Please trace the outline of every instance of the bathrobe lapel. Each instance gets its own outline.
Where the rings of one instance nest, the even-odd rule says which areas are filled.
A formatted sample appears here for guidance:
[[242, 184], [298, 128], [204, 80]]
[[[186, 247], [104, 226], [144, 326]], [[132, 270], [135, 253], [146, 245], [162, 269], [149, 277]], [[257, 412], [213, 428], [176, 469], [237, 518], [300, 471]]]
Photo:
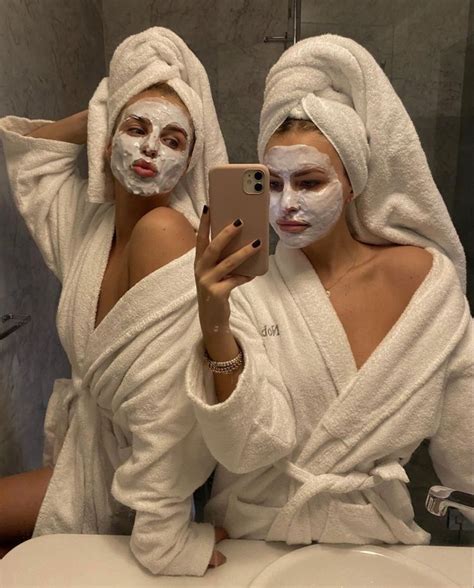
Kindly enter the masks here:
[[58, 312], [58, 329], [62, 343], [71, 361], [73, 374], [78, 376], [83, 372], [84, 361], [89, 340], [94, 333], [96, 313], [99, 295], [111, 248], [114, 232], [115, 206], [103, 206], [103, 212], [95, 217], [87, 228], [87, 234], [83, 235], [79, 249], [74, 256], [74, 262], [64, 281]]
[[[335, 438], [343, 440], [346, 447], [355, 447], [405, 407], [417, 403], [415, 396], [420, 398], [416, 419], [418, 430], [412, 441], [419, 437], [419, 427], [426, 415], [426, 423], [431, 423], [431, 412], [428, 408], [436, 399], [423, 397], [424, 386], [434, 377], [444, 377], [440, 370], [459, 341], [470, 318], [469, 309], [465, 301], [458, 296], [452, 285], [458, 278], [450, 262], [435, 250], [430, 250], [433, 255], [433, 265], [428, 275], [413, 296], [405, 310], [390, 331], [350, 382], [338, 399], [328, 410], [319, 424]], [[407, 386], [406, 374], [414, 374]], [[447, 330], [447, 324], [453, 327]]]
[[[173, 346], [178, 349], [179, 333], [187, 332], [191, 335], [195, 330], [197, 313], [194, 276], [192, 269], [194, 249], [145, 277], [125, 293], [92, 333], [86, 350], [84, 366], [84, 382], [88, 387], [100, 406], [106, 405], [116, 412], [130, 391], [146, 380], [148, 372], [156, 370], [156, 365], [147, 363], [142, 366], [142, 360], [151, 349], [155, 349], [155, 362], [161, 361], [166, 354], [173, 354]], [[168, 371], [172, 372], [172, 363]]]
[[[66, 529], [77, 533], [104, 532], [109, 528], [114, 507], [108, 492], [104, 491], [110, 484], [98, 451], [101, 419], [84, 378], [89, 343], [94, 334], [94, 327], [98, 298], [111, 247], [114, 230], [114, 207], [106, 205], [88, 222], [78, 240], [79, 245], [73, 252], [73, 262], [64, 279], [57, 317], [58, 332], [71, 363], [72, 379], [57, 381], [48, 405], [45, 426], [45, 461], [55, 467], [55, 474], [52, 478], [40, 511], [35, 529], [35, 535], [47, 532], [62, 532]], [[59, 496], [66, 497], [76, 496], [74, 503], [58, 500]]]
[[[344, 439], [344, 445], [355, 445], [390, 414], [398, 410], [409, 398], [414, 391], [420, 388], [452, 351], [469, 319], [469, 309], [451, 287], [457, 277], [448, 260], [434, 249], [429, 249], [433, 256], [432, 268], [396, 323], [361, 368], [357, 370], [348, 339], [333, 307], [325, 293], [320, 281], [309, 262], [301, 251], [286, 248], [278, 244], [276, 262], [283, 278], [305, 320], [323, 358], [331, 373], [338, 393], [337, 401], [332, 403], [318, 426], [329, 431], [335, 437]], [[410, 387], [406, 388], [406, 375], [408, 369], [417, 374]], [[368, 407], [373, 406], [373, 415], [359, 409], [361, 405]], [[446, 324], [454, 325], [451, 333], [446, 332]], [[430, 348], [426, 349], [426, 341], [430, 341]], [[299, 459], [305, 459], [303, 451]], [[400, 391], [393, 395], [394, 388]]]
[[281, 275], [292, 296], [296, 307], [300, 312], [331, 374], [334, 383], [336, 395], [342, 394], [356, 374], [357, 370], [355, 363], [345, 331], [334, 310], [316, 273], [305, 255], [299, 249], [289, 249], [279, 242], [276, 250], [275, 261]]

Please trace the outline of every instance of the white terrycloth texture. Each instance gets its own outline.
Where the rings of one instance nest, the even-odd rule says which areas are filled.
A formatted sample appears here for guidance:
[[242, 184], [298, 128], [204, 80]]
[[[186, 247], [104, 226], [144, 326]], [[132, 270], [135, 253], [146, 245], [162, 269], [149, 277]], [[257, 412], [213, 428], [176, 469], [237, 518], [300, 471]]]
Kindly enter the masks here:
[[[405, 109], [386, 76], [373, 57], [362, 47], [352, 40], [334, 35], [324, 35], [303, 40], [284, 52], [267, 76], [258, 145], [260, 161], [269, 138], [295, 106], [300, 106], [321, 130], [338, 152], [358, 197], [349, 206], [349, 220], [355, 234], [362, 241], [375, 244], [394, 243], [434, 247], [449, 257], [455, 266], [462, 285], [465, 286], [465, 255], [443, 200], [434, 182], [415, 129]], [[367, 150], [367, 137], [371, 146]]]
[[408, 480], [403, 466], [423, 439], [432, 438], [430, 452], [441, 481], [468, 492], [474, 492], [472, 408], [474, 371], [471, 318], [452, 263], [433, 248], [433, 267], [398, 321], [359, 371], [356, 367], [347, 336], [312, 266], [300, 250], [288, 249], [280, 242], [267, 274], [242, 287], [232, 295], [232, 329], [244, 351], [245, 367], [230, 398], [221, 404], [215, 402], [212, 380], [203, 370], [199, 351], [187, 369], [187, 387], [208, 447], [220, 463], [206, 514], [208, 520], [224, 526], [232, 537], [286, 541], [291, 544], [321, 542], [426, 544], [431, 537], [413, 521], [413, 510], [405, 484]]
[[227, 162], [226, 149], [219, 125], [206, 72], [201, 63], [180, 37], [164, 27], [154, 27], [126, 39], [118, 46], [111, 60], [109, 76], [101, 81], [89, 104], [88, 133], [89, 186], [88, 197], [91, 202], [105, 202], [113, 199], [112, 178], [108, 166], [104, 166], [104, 152], [109, 142], [115, 121], [119, 113], [128, 100], [151, 85], [164, 81], [175, 90], [187, 107], [193, 122], [195, 133], [195, 145], [187, 173], [173, 190], [171, 206], [182, 213], [196, 229], [203, 206], [207, 202], [209, 168]]
[[34, 534], [69, 533], [131, 534], [130, 546], [137, 559], [154, 573], [204, 575], [214, 544], [214, 531], [210, 525], [191, 522], [192, 492], [207, 479], [215, 463], [204, 444], [184, 388], [184, 376], [190, 344], [200, 337], [193, 271], [194, 250], [142, 279], [126, 293], [98, 326], [94, 328], [98, 296], [114, 232], [114, 205], [92, 204], [86, 200], [87, 182], [77, 176], [76, 157], [82, 148], [67, 143], [21, 136], [46, 122], [8, 117], [0, 120], [0, 135], [3, 140], [9, 176], [16, 203], [48, 266], [60, 279], [63, 285], [57, 318], [58, 333], [71, 363], [72, 379], [57, 381], [48, 406], [45, 425], [45, 465], [54, 464], [54, 472], [39, 514]]

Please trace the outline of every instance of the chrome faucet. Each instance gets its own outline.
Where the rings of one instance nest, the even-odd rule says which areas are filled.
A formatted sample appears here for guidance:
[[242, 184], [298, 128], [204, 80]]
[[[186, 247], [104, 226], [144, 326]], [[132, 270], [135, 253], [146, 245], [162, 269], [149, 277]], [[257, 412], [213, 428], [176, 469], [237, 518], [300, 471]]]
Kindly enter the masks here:
[[472, 518], [474, 514], [474, 495], [466, 492], [458, 491], [448, 487], [440, 486], [432, 486], [428, 493], [425, 504], [427, 510], [431, 513], [437, 516], [444, 516], [446, 513], [448, 508], [454, 508], [464, 513], [470, 513]]

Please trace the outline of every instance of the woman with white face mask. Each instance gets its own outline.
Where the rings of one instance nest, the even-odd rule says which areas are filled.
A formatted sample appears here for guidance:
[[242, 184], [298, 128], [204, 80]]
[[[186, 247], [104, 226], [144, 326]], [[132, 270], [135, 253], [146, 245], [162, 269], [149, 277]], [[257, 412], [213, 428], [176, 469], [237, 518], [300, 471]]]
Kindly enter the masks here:
[[[55, 533], [131, 534], [130, 547], [138, 561], [154, 573], [174, 575], [203, 575], [208, 566], [223, 563], [226, 559], [214, 549], [215, 542], [225, 536], [224, 530], [192, 521], [192, 493], [206, 481], [215, 464], [200, 435], [190, 403], [184, 391], [184, 374], [190, 342], [199, 338], [193, 264], [198, 214], [206, 200], [208, 167], [227, 162], [206, 73], [198, 60], [181, 39], [167, 29], [153, 28], [124, 40], [112, 58], [109, 76], [100, 83], [86, 111], [54, 123], [6, 116], [0, 123], [8, 170], [14, 198], [48, 266], [63, 283], [57, 321], [60, 337], [71, 363], [72, 379], [57, 381], [48, 405], [45, 426], [44, 469], [0, 479], [0, 542], [13, 544], [32, 536]], [[88, 142], [89, 180], [79, 177], [75, 161], [84, 143]]]
[[207, 444], [218, 463], [212, 495], [206, 509], [207, 520], [225, 527], [231, 537], [305, 544], [313, 542], [429, 544], [430, 535], [415, 523], [404, 466], [422, 440], [429, 437], [432, 462], [443, 484], [468, 492], [474, 492], [472, 467], [473, 433], [471, 425], [473, 376], [472, 323], [464, 291], [465, 267], [463, 251], [431, 174], [411, 121], [381, 69], [364, 49], [349, 39], [327, 35], [300, 42], [285, 52], [267, 76], [259, 139], [259, 156], [271, 173], [270, 220], [280, 239], [266, 275], [252, 280], [230, 273], [258, 250], [258, 243], [250, 244], [218, 263], [221, 251], [243, 227], [237, 220], [208, 243], [209, 214], [203, 214], [198, 239], [195, 271], [203, 337], [187, 370], [187, 387]]

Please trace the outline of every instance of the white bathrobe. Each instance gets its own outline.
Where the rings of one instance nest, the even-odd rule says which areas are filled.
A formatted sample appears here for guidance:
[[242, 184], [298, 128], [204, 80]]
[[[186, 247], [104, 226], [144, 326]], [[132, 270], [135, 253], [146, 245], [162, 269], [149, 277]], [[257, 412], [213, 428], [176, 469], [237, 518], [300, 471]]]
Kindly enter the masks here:
[[154, 573], [202, 575], [206, 569], [215, 543], [212, 525], [191, 523], [192, 492], [205, 481], [215, 465], [203, 441], [184, 387], [184, 373], [191, 343], [199, 337], [193, 268], [194, 250], [149, 275], [127, 291], [98, 326], [94, 328], [99, 293], [114, 233], [114, 205], [87, 203], [87, 182], [78, 176], [76, 159], [82, 147], [67, 143], [23, 136], [46, 122], [7, 117], [0, 124], [10, 182], [17, 205], [48, 266], [63, 283], [57, 318], [58, 333], [72, 366], [72, 379], [57, 381], [47, 409], [46, 421], [45, 465], [54, 465], [54, 471], [36, 523], [34, 534], [71, 533], [131, 534], [131, 549], [140, 562]]
[[431, 437], [430, 452], [436, 471], [444, 484], [469, 492], [474, 492], [473, 443], [473, 363], [472, 324], [467, 302], [452, 262], [433, 247], [433, 266], [402, 315], [362, 368], [357, 370], [345, 331], [312, 266], [300, 250], [290, 249], [279, 243], [267, 274], [232, 292], [232, 329], [244, 352], [245, 366], [234, 392], [224, 403], [216, 403], [211, 375], [203, 363], [200, 343], [187, 370], [187, 387], [208, 447], [220, 463], [206, 514], [208, 521], [224, 526], [232, 538], [276, 540], [294, 544], [320, 542], [429, 544], [430, 536], [413, 521], [414, 514], [406, 485], [408, 478], [403, 467], [422, 440]]

